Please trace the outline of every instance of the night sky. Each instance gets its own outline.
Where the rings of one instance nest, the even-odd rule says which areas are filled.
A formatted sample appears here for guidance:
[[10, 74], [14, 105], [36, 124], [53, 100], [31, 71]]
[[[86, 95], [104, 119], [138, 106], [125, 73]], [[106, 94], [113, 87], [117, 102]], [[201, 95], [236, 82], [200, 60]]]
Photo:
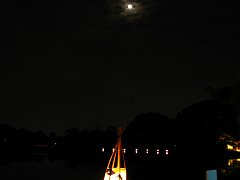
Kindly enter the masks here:
[[33, 1], [23, 0], [18, 2], [9, 0], [5, 6], [1, 20], [1, 77], [2, 103], [0, 123], [7, 123], [17, 128], [24, 128], [32, 130], [42, 130], [47, 133], [54, 131], [59, 135], [64, 133], [67, 128], [105, 128], [111, 126], [125, 126], [139, 114], [147, 112], [159, 112], [171, 118], [175, 117], [178, 112], [194, 103], [210, 98], [209, 94], [206, 89], [207, 86], [217, 87], [234, 85], [234, 79], [240, 80], [239, 40], [239, 7], [232, 2], [224, 1], [190, 1], [186, 0], [178, 1], [139, 0], [131, 1], [133, 9], [127, 10], [128, 1], [122, 0], [77, 0], [37, 0]]

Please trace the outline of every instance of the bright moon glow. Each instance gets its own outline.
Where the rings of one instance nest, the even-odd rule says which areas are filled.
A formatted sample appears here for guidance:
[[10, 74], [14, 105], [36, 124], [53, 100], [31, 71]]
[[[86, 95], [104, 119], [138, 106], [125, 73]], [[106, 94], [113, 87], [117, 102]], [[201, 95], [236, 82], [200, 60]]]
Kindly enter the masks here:
[[128, 9], [132, 9], [133, 8], [132, 4], [128, 4]]

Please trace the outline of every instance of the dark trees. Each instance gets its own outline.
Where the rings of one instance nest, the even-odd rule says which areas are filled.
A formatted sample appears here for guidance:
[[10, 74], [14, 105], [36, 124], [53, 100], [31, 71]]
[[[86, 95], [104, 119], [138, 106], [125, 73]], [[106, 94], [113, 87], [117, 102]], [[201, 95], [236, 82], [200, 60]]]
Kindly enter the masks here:
[[153, 147], [156, 146], [169, 146], [172, 142], [172, 127], [173, 123], [171, 119], [170, 119], [166, 116], [156, 112], [147, 112], [149, 113], [145, 113], [137, 115], [134, 120], [129, 123], [124, 133], [124, 142], [129, 146]]
[[238, 117], [238, 112], [234, 109], [232, 105], [227, 103], [223, 103], [217, 100], [207, 100], [192, 105], [182, 110], [177, 116], [175, 120], [175, 127], [176, 135], [175, 135], [177, 142], [177, 147], [184, 152], [197, 154], [199, 153], [207, 155], [211, 155], [217, 152], [216, 145], [217, 140], [221, 134], [225, 133], [235, 138], [239, 138], [239, 129], [238, 124], [236, 120]]

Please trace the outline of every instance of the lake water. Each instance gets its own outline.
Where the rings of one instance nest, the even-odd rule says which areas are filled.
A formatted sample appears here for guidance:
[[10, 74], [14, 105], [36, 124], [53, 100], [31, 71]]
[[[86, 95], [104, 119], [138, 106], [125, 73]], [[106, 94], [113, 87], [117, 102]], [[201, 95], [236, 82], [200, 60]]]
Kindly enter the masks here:
[[[61, 180], [102, 180], [107, 163], [107, 158], [99, 158], [93, 163], [86, 163], [74, 162], [75, 159], [69, 160], [58, 158], [50, 158], [43, 154], [38, 154], [33, 156], [34, 158], [26, 160], [23, 159], [16, 161], [14, 159], [5, 163], [1, 162], [4, 159], [0, 159], [1, 164], [0, 169], [0, 180], [54, 180], [52, 179]], [[207, 168], [199, 163], [199, 158], [185, 160], [176, 158], [164, 158], [156, 160], [131, 160], [127, 161], [127, 166], [128, 180], [154, 180], [158, 179], [171, 180], [179, 179], [190, 180], [204, 180]], [[218, 180], [231, 180], [240, 179], [240, 159], [227, 159], [215, 165], [218, 176]]]

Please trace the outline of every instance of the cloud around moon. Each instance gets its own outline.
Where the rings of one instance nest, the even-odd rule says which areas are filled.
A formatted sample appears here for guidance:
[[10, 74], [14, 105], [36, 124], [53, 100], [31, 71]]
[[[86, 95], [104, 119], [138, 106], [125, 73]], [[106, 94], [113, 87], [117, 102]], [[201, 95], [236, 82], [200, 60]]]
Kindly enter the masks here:
[[[137, 1], [120, 0], [116, 1], [108, 2], [109, 11], [108, 18], [112, 21], [121, 21], [127, 23], [131, 23], [129, 22], [135, 23], [142, 22], [140, 23], [148, 22], [151, 18], [151, 16], [155, 10], [153, 1]], [[129, 10], [128, 6], [130, 3], [132, 6], [131, 10], [130, 8]]]

